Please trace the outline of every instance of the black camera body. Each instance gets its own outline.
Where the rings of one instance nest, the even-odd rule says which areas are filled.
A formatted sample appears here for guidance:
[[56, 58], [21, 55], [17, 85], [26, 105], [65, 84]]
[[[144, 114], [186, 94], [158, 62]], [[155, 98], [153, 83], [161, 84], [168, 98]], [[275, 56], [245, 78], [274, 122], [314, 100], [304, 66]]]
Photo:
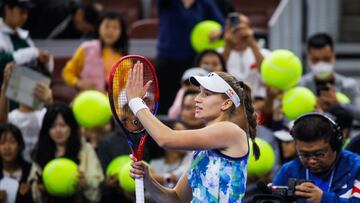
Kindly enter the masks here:
[[296, 188], [295, 188], [296, 186], [306, 182], [313, 182], [310, 180], [304, 179], [300, 179], [290, 178], [288, 181], [288, 186], [270, 186], [271, 193], [274, 195], [282, 197], [285, 201], [286, 202], [290, 202], [295, 201], [298, 199], [299, 199], [295, 194]]
[[311, 180], [303, 179], [288, 178], [288, 185], [286, 186], [267, 186], [264, 182], [260, 181], [257, 182], [257, 187], [260, 192], [261, 190], [261, 193], [254, 196], [252, 202], [257, 203], [270, 203], [268, 202], [275, 203], [291, 203], [301, 198], [295, 195], [296, 190], [296, 186], [306, 182], [312, 182]]

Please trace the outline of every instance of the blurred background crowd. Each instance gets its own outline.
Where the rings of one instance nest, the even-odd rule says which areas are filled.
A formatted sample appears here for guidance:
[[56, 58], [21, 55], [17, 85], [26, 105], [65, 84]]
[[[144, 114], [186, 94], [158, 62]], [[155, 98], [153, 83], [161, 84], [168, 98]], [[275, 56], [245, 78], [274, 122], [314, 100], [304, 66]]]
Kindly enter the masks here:
[[[257, 193], [256, 182], [260, 180], [266, 183], [271, 183], [279, 168], [285, 163], [297, 158], [294, 138], [289, 134], [294, 119], [306, 112], [325, 112], [339, 124], [344, 140], [343, 148], [359, 154], [360, 126], [360, 29], [358, 25], [360, 18], [360, 2], [355, 0], [62, 0], [1, 0], [0, 41], [0, 179], [0, 202], [115, 202], [134, 202], [134, 187], [129, 175], [129, 148], [123, 131], [114, 123], [106, 95], [108, 78], [113, 64], [126, 54], [138, 54], [148, 57], [155, 67], [160, 84], [160, 100], [157, 116], [171, 128], [180, 130], [202, 128], [204, 123], [194, 117], [196, 96], [199, 90], [189, 83], [190, 76], [197, 75], [203, 76], [214, 71], [228, 72], [251, 86], [254, 106], [258, 116], [257, 134], [261, 150], [261, 158], [257, 161], [250, 158], [248, 173], [248, 185], [245, 202], [250, 202], [253, 195]], [[174, 187], [180, 176], [191, 164], [191, 152], [162, 150], [150, 138], [145, 148], [144, 159], [150, 166], [157, 181], [168, 187]], [[31, 69], [31, 74], [22, 72], [24, 77], [36, 72], [41, 75], [32, 88], [20, 90], [41, 105], [30, 105], [13, 98], [9, 92], [17, 84], [14, 75], [23, 69]], [[59, 164], [51, 165], [53, 159], [62, 157], [69, 159], [76, 164], [75, 170], [69, 166], [52, 173]], [[200, 32], [198, 36], [193, 33], [195, 27], [206, 20], [210, 20]], [[294, 79], [291, 70], [299, 74]], [[265, 72], [271, 66], [275, 71]], [[76, 178], [69, 178], [73, 172]], [[7, 188], [4, 184], [15, 185]], [[208, 45], [217, 42], [216, 46]]]

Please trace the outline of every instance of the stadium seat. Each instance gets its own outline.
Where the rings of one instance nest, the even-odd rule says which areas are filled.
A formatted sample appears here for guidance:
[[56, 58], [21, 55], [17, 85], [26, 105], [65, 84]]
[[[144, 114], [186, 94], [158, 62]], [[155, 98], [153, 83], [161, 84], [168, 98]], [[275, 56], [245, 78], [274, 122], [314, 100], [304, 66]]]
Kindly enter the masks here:
[[156, 39], [158, 35], [158, 19], [142, 19], [144, 20], [139, 20], [133, 23], [129, 29], [129, 35], [130, 39]]
[[78, 93], [76, 89], [72, 87], [66, 85], [62, 78], [62, 70], [69, 58], [65, 57], [66, 58], [55, 58], [55, 65], [54, 70], [52, 75], [52, 79], [51, 88], [53, 92], [53, 97], [55, 101], [60, 101], [69, 104], [73, 99], [76, 95]]
[[127, 28], [134, 22], [140, 19], [142, 11], [141, 6], [141, 0], [100, 0], [96, 2], [103, 4], [105, 10], [112, 10], [117, 11], [123, 15]]

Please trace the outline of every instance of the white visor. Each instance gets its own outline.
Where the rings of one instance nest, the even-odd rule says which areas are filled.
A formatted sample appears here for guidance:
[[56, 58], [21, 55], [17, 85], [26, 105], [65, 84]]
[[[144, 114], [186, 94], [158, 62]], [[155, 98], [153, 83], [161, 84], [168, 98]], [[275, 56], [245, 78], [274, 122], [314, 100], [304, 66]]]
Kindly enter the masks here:
[[236, 108], [240, 106], [240, 98], [230, 85], [217, 74], [215, 72], [211, 72], [206, 76], [194, 76], [190, 77], [190, 81], [193, 85], [198, 86], [202, 85], [201, 86], [210, 91], [217, 93], [225, 93], [233, 102]]
[[294, 124], [294, 121], [290, 121], [284, 128], [284, 129], [277, 131], [274, 132], [274, 136], [280, 140], [284, 142], [294, 141], [292, 140], [294, 140], [290, 133], [290, 131], [292, 128]]
[[284, 142], [286, 142], [293, 141], [294, 140], [292, 136], [291, 136], [289, 131], [285, 130], [278, 130], [280, 131], [275, 131], [274, 134], [275, 137]]

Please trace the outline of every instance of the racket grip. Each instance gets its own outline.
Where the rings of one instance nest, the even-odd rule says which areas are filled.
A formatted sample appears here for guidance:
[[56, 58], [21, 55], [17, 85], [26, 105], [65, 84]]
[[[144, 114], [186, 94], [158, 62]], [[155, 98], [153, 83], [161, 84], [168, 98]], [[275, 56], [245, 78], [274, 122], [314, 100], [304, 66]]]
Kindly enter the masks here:
[[145, 203], [144, 194], [144, 185], [143, 178], [136, 178], [135, 181], [135, 187], [136, 199], [136, 203]]

